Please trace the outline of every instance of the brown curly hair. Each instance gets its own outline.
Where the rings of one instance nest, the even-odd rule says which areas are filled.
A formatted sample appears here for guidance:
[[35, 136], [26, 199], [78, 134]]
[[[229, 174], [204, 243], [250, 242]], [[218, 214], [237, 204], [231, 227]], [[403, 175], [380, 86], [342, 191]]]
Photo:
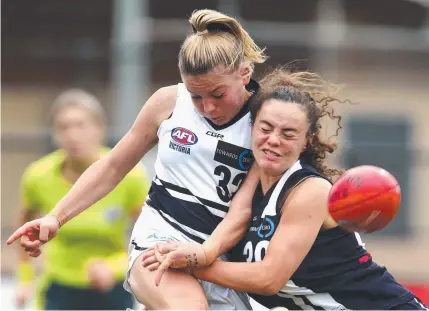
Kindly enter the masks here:
[[320, 121], [322, 117], [327, 116], [332, 119], [337, 120], [337, 128], [334, 136], [338, 136], [339, 130], [342, 128], [341, 123], [341, 116], [335, 114], [334, 109], [329, 105], [333, 102], [344, 103], [333, 96], [342, 87], [325, 81], [317, 74], [308, 71], [292, 72], [286, 67], [279, 67], [266, 74], [259, 83], [261, 87], [258, 93], [251, 98], [250, 109], [252, 125], [254, 124], [256, 117], [262, 106], [266, 100], [275, 99], [299, 105], [306, 110], [309, 124], [309, 129], [307, 135], [308, 141], [306, 149], [301, 155], [309, 164], [313, 166], [324, 176], [331, 178], [342, 174], [343, 170], [329, 168], [323, 163], [328, 153], [333, 153], [337, 147], [336, 142], [322, 141], [321, 134], [322, 125]]

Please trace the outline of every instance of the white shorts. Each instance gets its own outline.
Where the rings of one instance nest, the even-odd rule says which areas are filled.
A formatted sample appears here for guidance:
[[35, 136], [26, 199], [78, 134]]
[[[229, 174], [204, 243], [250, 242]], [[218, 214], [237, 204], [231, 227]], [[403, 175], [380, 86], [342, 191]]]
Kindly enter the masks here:
[[[149, 206], [145, 205], [134, 227], [132, 234], [128, 252], [128, 269], [126, 279], [124, 283], [124, 287], [128, 292], [133, 293], [128, 281], [131, 269], [136, 259], [147, 249], [159, 242], [164, 242], [168, 240], [173, 240], [189, 242], [194, 242], [192, 240], [173, 227], [162, 218], [156, 210]], [[252, 310], [249, 300], [249, 296], [245, 293], [237, 291], [204, 281], [200, 282], [206, 294], [209, 306], [211, 310]], [[222, 256], [220, 260], [226, 260], [226, 257]]]

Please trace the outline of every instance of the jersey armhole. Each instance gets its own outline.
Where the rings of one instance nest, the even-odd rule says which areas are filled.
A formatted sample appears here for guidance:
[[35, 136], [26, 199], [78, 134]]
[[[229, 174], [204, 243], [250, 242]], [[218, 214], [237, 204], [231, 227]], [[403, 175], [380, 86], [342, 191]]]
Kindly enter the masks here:
[[279, 211], [280, 215], [282, 215], [283, 209], [284, 204], [287, 199], [292, 191], [303, 182], [308, 179], [311, 178], [322, 178], [322, 179], [324, 178], [318, 175], [309, 175], [304, 177], [300, 180], [287, 191], [282, 194], [277, 203], [278, 208], [279, 206]]
[[157, 135], [159, 139], [161, 129], [163, 124], [168, 121], [172, 118], [176, 110], [177, 108], [178, 110], [178, 104], [181, 91], [181, 85], [183, 85], [183, 83], [178, 83], [177, 85], [177, 89], [175, 101], [174, 107], [171, 112], [169, 116], [161, 122], [158, 128]]

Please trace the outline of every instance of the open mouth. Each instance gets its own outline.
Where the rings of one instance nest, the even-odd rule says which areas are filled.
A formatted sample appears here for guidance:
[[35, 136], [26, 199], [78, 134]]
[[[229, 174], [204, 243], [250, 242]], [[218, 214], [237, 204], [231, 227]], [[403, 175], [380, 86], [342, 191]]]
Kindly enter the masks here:
[[263, 153], [272, 157], [279, 157], [281, 156], [277, 153], [268, 149], [264, 149], [261, 151], [265, 152]]

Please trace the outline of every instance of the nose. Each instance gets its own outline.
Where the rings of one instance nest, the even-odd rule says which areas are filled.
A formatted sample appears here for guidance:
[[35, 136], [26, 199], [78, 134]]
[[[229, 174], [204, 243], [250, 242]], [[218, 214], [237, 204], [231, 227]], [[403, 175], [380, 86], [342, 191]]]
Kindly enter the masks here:
[[274, 133], [271, 133], [268, 138], [267, 143], [271, 146], [278, 146], [280, 144], [280, 140], [278, 134]]
[[204, 99], [203, 101], [203, 105], [204, 113], [209, 114], [216, 110], [216, 106], [211, 99]]

